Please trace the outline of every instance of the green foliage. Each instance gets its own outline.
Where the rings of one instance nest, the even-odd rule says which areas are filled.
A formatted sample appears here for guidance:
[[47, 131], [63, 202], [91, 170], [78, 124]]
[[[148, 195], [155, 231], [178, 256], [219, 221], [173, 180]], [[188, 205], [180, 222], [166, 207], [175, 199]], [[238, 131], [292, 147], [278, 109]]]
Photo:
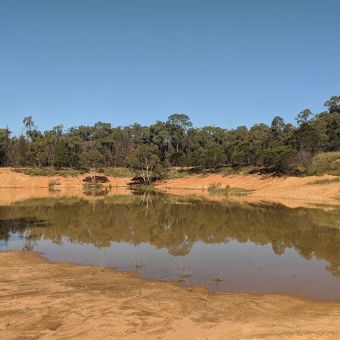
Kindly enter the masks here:
[[308, 171], [309, 176], [310, 175], [322, 175], [327, 174], [331, 175], [340, 176], [340, 152], [330, 152], [326, 153], [321, 153], [315, 156], [312, 161], [311, 165]]
[[0, 166], [5, 166], [7, 162], [7, 157], [10, 140], [9, 138], [10, 134], [9, 130], [7, 129], [0, 129]]
[[94, 148], [90, 148], [90, 149], [80, 154], [80, 164], [81, 168], [87, 169], [94, 168], [103, 167], [105, 164], [105, 158], [104, 156], [98, 149]]
[[125, 176], [125, 171], [108, 169], [121, 169], [127, 166], [134, 175], [142, 178], [146, 182], [166, 177], [166, 170], [169, 166], [194, 167], [198, 171], [214, 171], [220, 168], [266, 167], [273, 171], [293, 173], [298, 168], [302, 173], [308, 169], [318, 173], [311, 164], [314, 155], [324, 152], [340, 151], [340, 96], [333, 96], [325, 104], [327, 111], [314, 115], [308, 108], [297, 114], [298, 127], [286, 123], [281, 116], [275, 116], [270, 126], [262, 123], [249, 128], [242, 126], [229, 130], [212, 126], [194, 128], [187, 114], [173, 114], [164, 122], [158, 121], [147, 127], [136, 123], [125, 127], [112, 127], [110, 123], [98, 122], [91, 126], [76, 126], [64, 132], [62, 124], [44, 132], [39, 131], [31, 116], [24, 117], [25, 135], [11, 137], [8, 129], [0, 129], [0, 166], [25, 167], [36, 167], [86, 169], [105, 169], [106, 173], [111, 172], [113, 176]]
[[191, 163], [196, 166], [200, 167], [204, 169], [215, 169], [224, 165], [225, 163], [225, 159], [224, 148], [221, 146], [217, 144], [210, 144], [204, 147], [203, 147], [198, 150], [193, 152], [191, 156]]
[[282, 145], [278, 145], [271, 148], [264, 150], [264, 165], [273, 169], [279, 172], [284, 172], [293, 167], [295, 158], [296, 152], [291, 146]]
[[129, 168], [135, 175], [137, 177], [141, 178], [142, 182], [146, 184], [149, 184], [158, 179], [165, 178], [165, 166], [161, 161], [158, 154], [156, 147], [151, 145], [143, 144], [136, 147], [131, 154], [127, 157], [127, 164]]
[[167, 176], [166, 177], [171, 179], [176, 178], [184, 178], [190, 176], [192, 173], [192, 169], [191, 167], [187, 168], [182, 168], [173, 167], [169, 168], [167, 172]]
[[122, 167], [111, 167], [109, 168], [99, 169], [99, 173], [100, 172], [107, 176], [116, 177], [121, 178], [132, 177], [133, 174], [132, 173], [128, 168]]
[[303, 124], [305, 124], [310, 120], [313, 115], [311, 111], [308, 109], [306, 109], [304, 110], [298, 114], [296, 118], [297, 122], [299, 125], [300, 127]]
[[61, 168], [69, 166], [71, 162], [72, 153], [67, 142], [62, 140], [56, 145], [55, 152], [55, 157], [54, 166], [57, 168]]
[[332, 96], [329, 100], [325, 102], [325, 106], [328, 108], [330, 113], [340, 113], [340, 96]]

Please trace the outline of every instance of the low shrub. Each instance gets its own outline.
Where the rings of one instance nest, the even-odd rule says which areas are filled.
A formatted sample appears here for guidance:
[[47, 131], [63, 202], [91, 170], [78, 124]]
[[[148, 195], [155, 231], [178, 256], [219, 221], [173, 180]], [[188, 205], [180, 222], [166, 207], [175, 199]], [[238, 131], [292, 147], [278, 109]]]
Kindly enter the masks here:
[[325, 153], [320, 153], [313, 157], [311, 164], [307, 172], [309, 176], [310, 175], [322, 175], [327, 174], [331, 175], [340, 176], [340, 152], [329, 152]]

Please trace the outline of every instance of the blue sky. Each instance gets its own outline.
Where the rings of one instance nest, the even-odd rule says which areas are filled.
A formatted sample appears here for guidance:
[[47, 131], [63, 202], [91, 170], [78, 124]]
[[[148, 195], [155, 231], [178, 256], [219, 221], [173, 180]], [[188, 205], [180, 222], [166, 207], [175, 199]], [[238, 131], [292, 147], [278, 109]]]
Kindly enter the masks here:
[[291, 123], [297, 113], [307, 107], [316, 112], [323, 110], [323, 104], [331, 95], [340, 95], [340, 1], [334, 0], [110, 0], [42, 0], [0, 0], [0, 127], [8, 126], [15, 133], [21, 133], [23, 116], [32, 115], [39, 128], [44, 130], [61, 123], [66, 127], [103, 121], [118, 125], [127, 125], [134, 122], [149, 124], [157, 120], [165, 120], [171, 113], [188, 113], [195, 126], [212, 125], [228, 128], [260, 122], [270, 123], [273, 116], [279, 114]]

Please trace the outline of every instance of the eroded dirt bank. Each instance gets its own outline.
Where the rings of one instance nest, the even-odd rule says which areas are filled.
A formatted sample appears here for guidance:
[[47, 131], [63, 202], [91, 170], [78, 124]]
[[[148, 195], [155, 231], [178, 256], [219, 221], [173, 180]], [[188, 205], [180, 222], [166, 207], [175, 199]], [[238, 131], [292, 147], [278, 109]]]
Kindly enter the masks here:
[[139, 339], [242, 339], [249, 338], [288, 339], [334, 339], [340, 337], [340, 304], [313, 301], [285, 296], [274, 295], [258, 296], [243, 294], [210, 294], [202, 287], [183, 288], [170, 283], [146, 281], [127, 273], [119, 273], [109, 269], [60, 263], [50, 263], [33, 253], [0, 253], [0, 339], [116, 339], [120, 338]]

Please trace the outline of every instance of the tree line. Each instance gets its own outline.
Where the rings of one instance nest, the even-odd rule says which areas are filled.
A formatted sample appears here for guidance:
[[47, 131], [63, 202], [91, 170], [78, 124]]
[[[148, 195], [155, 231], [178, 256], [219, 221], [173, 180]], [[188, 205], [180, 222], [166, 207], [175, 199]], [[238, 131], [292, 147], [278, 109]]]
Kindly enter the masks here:
[[340, 96], [333, 96], [325, 103], [326, 111], [314, 115], [308, 108], [296, 116], [297, 125], [286, 123], [281, 116], [274, 117], [270, 126], [264, 123], [256, 124], [249, 128], [242, 126], [230, 130], [213, 126], [195, 128], [186, 114], [172, 114], [167, 121], [157, 121], [148, 127], [136, 123], [123, 127], [114, 127], [109, 123], [98, 122], [92, 126], [79, 126], [64, 130], [63, 126], [59, 125], [43, 132], [38, 129], [30, 115], [23, 120], [25, 130], [21, 136], [13, 136], [7, 128], [0, 128], [0, 166], [22, 167], [24, 166], [87, 169], [105, 167], [130, 167], [146, 182], [163, 176], [169, 166], [189, 166], [199, 169], [208, 169], [213, 170], [223, 166], [239, 167], [244, 166], [256, 166], [279, 172], [296, 171], [306, 169], [315, 153], [340, 150]]

